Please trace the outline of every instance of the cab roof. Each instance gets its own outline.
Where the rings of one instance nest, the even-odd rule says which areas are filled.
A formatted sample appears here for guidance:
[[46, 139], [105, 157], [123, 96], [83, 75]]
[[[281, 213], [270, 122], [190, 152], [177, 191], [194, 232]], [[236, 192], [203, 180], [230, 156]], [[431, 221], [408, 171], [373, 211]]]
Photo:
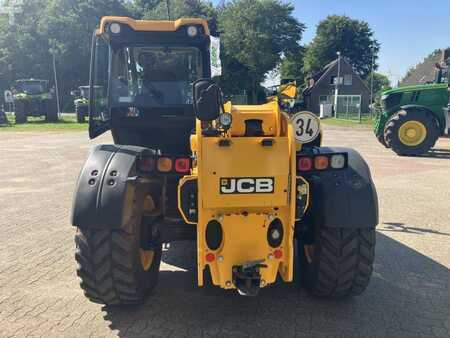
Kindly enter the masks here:
[[29, 79], [20, 79], [16, 80], [16, 83], [23, 82], [49, 82], [48, 80], [38, 79], [31, 78]]
[[105, 33], [105, 29], [107, 25], [114, 22], [129, 25], [134, 31], [155, 32], [173, 32], [177, 31], [180, 27], [190, 25], [202, 25], [204, 29], [205, 35], [210, 35], [207, 20], [199, 18], [186, 18], [178, 19], [174, 21], [160, 20], [136, 20], [126, 17], [106, 16], [101, 19], [100, 27], [97, 31], [97, 34], [101, 34]]

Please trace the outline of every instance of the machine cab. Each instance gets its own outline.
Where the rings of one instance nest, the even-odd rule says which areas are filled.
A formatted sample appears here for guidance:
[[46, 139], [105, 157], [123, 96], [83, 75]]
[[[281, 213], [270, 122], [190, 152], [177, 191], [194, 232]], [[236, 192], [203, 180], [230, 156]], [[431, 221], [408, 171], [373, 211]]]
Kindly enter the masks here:
[[[136, 21], [128, 18], [116, 17], [104, 17], [99, 28], [94, 34], [92, 48], [90, 87], [90, 108], [89, 129], [90, 137], [94, 138], [111, 128], [115, 143], [144, 146], [173, 153], [186, 153], [189, 149], [189, 134], [194, 127], [195, 118], [192, 105], [193, 101], [192, 83], [201, 78], [210, 78], [210, 63], [209, 50], [210, 40], [207, 22], [201, 19], [180, 19], [176, 21]], [[93, 89], [102, 88], [101, 92]]]

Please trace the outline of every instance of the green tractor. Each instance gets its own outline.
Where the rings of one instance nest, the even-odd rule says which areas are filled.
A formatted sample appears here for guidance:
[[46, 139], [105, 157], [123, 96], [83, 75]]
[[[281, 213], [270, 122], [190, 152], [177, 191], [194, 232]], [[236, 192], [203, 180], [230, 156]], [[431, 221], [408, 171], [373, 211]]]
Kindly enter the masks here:
[[447, 112], [443, 110], [449, 103], [448, 67], [450, 63], [450, 48], [443, 52], [442, 62], [436, 65], [436, 75], [434, 83], [395, 88], [382, 93], [381, 100], [381, 112], [374, 121], [374, 132], [377, 138], [385, 147], [390, 148], [399, 155], [412, 156], [427, 153], [435, 144], [438, 138], [448, 133], [448, 119]]
[[47, 80], [29, 79], [16, 80], [14, 87], [14, 93], [13, 97], [15, 110], [15, 124], [21, 124], [26, 123], [28, 116], [45, 116], [47, 122], [56, 122], [58, 119], [58, 113], [54, 97], [49, 87], [49, 83]]
[[89, 96], [89, 86], [81, 86], [76, 90], [72, 91], [71, 94], [74, 98], [74, 102], [76, 118], [78, 123], [84, 123], [86, 119], [84, 118], [88, 116]]

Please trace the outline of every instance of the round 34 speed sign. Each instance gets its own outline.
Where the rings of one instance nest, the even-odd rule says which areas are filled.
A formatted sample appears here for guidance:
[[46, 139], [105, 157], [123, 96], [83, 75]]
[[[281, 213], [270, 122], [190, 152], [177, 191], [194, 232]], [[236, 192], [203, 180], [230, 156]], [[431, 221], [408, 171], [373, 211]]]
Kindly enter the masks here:
[[293, 123], [294, 129], [295, 139], [299, 142], [304, 143], [308, 143], [313, 141], [319, 135], [320, 131], [320, 122], [318, 117], [314, 114], [310, 112], [306, 111], [301, 112], [297, 113], [291, 117], [292, 125]]

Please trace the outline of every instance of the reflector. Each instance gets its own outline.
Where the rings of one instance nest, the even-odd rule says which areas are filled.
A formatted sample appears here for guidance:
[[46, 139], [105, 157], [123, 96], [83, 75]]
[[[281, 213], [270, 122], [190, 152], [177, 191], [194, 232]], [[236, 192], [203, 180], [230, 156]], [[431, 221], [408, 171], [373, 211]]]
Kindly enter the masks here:
[[215, 255], [212, 253], [208, 253], [205, 258], [206, 258], [206, 261], [209, 262], [213, 262], [215, 259]]

